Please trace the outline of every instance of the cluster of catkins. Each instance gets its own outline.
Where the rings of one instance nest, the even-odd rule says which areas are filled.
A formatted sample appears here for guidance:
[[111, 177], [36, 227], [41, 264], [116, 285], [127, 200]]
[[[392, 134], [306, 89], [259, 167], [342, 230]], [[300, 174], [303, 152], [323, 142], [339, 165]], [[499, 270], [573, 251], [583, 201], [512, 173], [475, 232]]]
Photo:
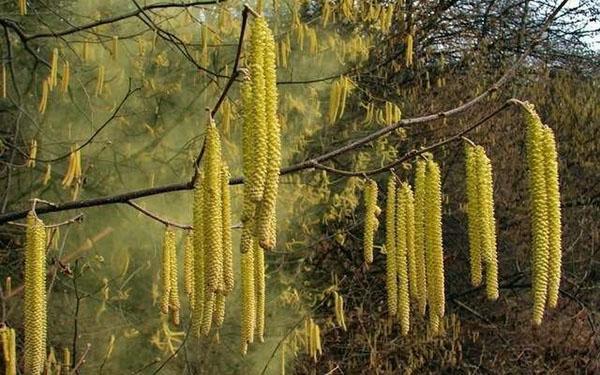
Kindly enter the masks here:
[[[189, 234], [185, 241], [184, 252], [184, 272], [185, 290], [189, 297], [192, 310], [192, 331], [198, 334], [208, 335], [214, 322], [215, 327], [220, 327], [224, 321], [226, 296], [233, 290], [234, 279], [233, 274], [233, 257], [231, 233], [231, 208], [229, 186], [230, 173], [221, 153], [221, 143], [218, 131], [212, 118], [206, 128], [204, 157], [195, 186], [193, 213], [193, 232]], [[170, 254], [169, 261], [163, 259], [164, 271], [176, 269], [173, 260], [175, 256]], [[173, 276], [171, 270], [168, 278], [165, 273], [165, 286]], [[167, 297], [163, 296], [163, 306]], [[169, 301], [177, 301], [170, 296]], [[173, 290], [172, 283], [170, 295]]]
[[495, 301], [498, 297], [498, 271], [493, 193], [493, 180], [491, 163], [483, 147], [467, 144], [465, 149], [466, 155], [465, 159], [467, 207], [471, 282], [473, 286], [479, 286], [482, 280], [482, 266], [485, 265], [486, 279], [486, 291], [488, 299]]
[[555, 138], [552, 129], [547, 126], [543, 125], [540, 118], [531, 104], [525, 103], [525, 115], [527, 127], [526, 145], [529, 173], [530, 202], [532, 237], [532, 260], [533, 324], [540, 325], [543, 317], [545, 306], [552, 308], [557, 306], [561, 273], [561, 216], [559, 182], [557, 154]]
[[16, 346], [16, 334], [14, 329], [3, 325], [0, 328], [0, 333], [1, 347], [3, 355], [4, 366], [5, 370], [5, 375], [17, 375], [16, 367], [17, 369]]
[[418, 310], [424, 316], [428, 304], [430, 325], [433, 332], [438, 332], [440, 321], [444, 315], [444, 271], [442, 241], [441, 202], [441, 183], [439, 166], [431, 158], [425, 161], [421, 160], [416, 162], [415, 193], [408, 183], [404, 182], [397, 186], [395, 175], [390, 176], [387, 189], [386, 216], [386, 283], [389, 315], [398, 317], [403, 335], [410, 331], [410, 300], [417, 302]]
[[248, 344], [253, 342], [255, 333], [259, 341], [263, 342], [265, 305], [265, 276], [264, 251], [274, 249], [276, 242], [276, 201], [278, 192], [281, 163], [281, 153], [280, 126], [277, 114], [278, 99], [276, 81], [275, 43], [273, 35], [264, 18], [260, 17], [251, 25], [251, 31], [247, 75], [242, 87], [243, 117], [243, 159], [244, 187], [242, 214], [241, 263], [242, 311], [241, 334], [241, 351], [246, 354]]

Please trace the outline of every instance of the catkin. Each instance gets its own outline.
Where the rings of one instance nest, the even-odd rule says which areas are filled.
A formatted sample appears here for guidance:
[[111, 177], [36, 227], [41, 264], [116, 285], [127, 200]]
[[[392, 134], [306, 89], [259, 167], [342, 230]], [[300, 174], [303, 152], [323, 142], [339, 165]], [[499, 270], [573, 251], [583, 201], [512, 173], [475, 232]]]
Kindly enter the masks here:
[[493, 194], [493, 179], [491, 162], [487, 156], [483, 147], [479, 146], [476, 148], [477, 158], [477, 173], [478, 183], [480, 216], [482, 219], [482, 224], [480, 228], [482, 258], [485, 264], [486, 272], [486, 291], [488, 299], [492, 300], [496, 300], [499, 294], [498, 289], [498, 275], [497, 252], [495, 221]]
[[442, 203], [441, 194], [441, 180], [439, 166], [431, 159], [427, 161], [425, 178], [426, 182], [425, 201], [425, 246], [427, 277], [427, 298], [430, 309], [430, 320], [434, 314], [439, 319], [443, 318], [445, 309], [444, 274], [444, 266], [442, 236], [442, 224], [441, 207]]
[[68, 90], [70, 78], [70, 66], [68, 61], [65, 61], [63, 65], [63, 69], [61, 83], [61, 91], [64, 95]]
[[248, 344], [253, 342], [254, 332], [256, 320], [256, 298], [255, 291], [254, 268], [254, 249], [252, 243], [252, 239], [250, 239], [250, 248], [241, 254], [241, 277], [242, 299], [241, 344], [241, 348], [242, 354], [246, 354]]
[[46, 306], [46, 234], [43, 222], [36, 215], [32, 210], [28, 215], [27, 220], [25, 261], [24, 302], [24, 368], [26, 374], [38, 374], [42, 372], [46, 355], [46, 329], [47, 325]]
[[414, 217], [415, 243], [414, 249], [416, 268], [416, 297], [419, 311], [423, 316], [426, 310], [427, 300], [426, 260], [425, 253], [425, 234], [424, 230], [425, 220], [425, 206], [426, 184], [425, 175], [426, 177], [426, 161], [420, 160], [416, 162], [415, 183]]
[[204, 226], [205, 221], [204, 214], [204, 191], [202, 185], [203, 175], [199, 175], [195, 184], [193, 210], [193, 225], [194, 229], [193, 233], [194, 239], [193, 243], [194, 251], [194, 258], [193, 262], [194, 272], [194, 299], [192, 317], [192, 330], [197, 335], [201, 332], [202, 316], [204, 308]]
[[210, 333], [210, 330], [212, 326], [213, 316], [215, 307], [216, 293], [210, 288], [206, 282], [205, 283], [204, 295], [205, 297], [203, 305], [202, 319], [201, 328], [201, 333], [206, 336]]
[[389, 178], [387, 187], [386, 210], [386, 286], [387, 296], [388, 314], [392, 316], [396, 315], [397, 309], [397, 278], [396, 255], [396, 208], [396, 187], [395, 176], [392, 174]]
[[396, 260], [398, 279], [398, 310], [397, 312], [402, 334], [406, 335], [410, 328], [410, 314], [409, 291], [408, 263], [407, 260], [407, 203], [406, 184], [403, 183], [397, 191], [397, 218], [396, 235], [397, 255]]
[[171, 313], [172, 321], [174, 325], [179, 325], [180, 321], [180, 310], [181, 308], [179, 296], [178, 281], [178, 272], [176, 251], [175, 240], [175, 234], [173, 233], [172, 239], [173, 241], [169, 254], [170, 271], [169, 276], [170, 280], [169, 297], [169, 310]]
[[189, 303], [192, 310], [193, 310], [195, 300], [194, 295], [194, 252], [194, 231], [189, 231], [185, 237], [184, 248], [184, 267], [183, 271], [184, 277], [184, 290], [188, 297]]
[[466, 191], [467, 199], [468, 232], [469, 238], [469, 252], [470, 264], [471, 284], [474, 286], [479, 286], [482, 280], [482, 272], [481, 249], [479, 223], [480, 219], [479, 198], [477, 171], [477, 154], [473, 146], [466, 144], [465, 149]]
[[255, 280], [254, 290], [256, 298], [256, 312], [255, 316], [256, 324], [256, 333], [259, 342], [264, 342], [265, 309], [265, 275], [264, 250], [259, 246], [255, 246], [254, 251], [254, 282]]
[[218, 131], [214, 123], [211, 118], [207, 126], [205, 142], [205, 152], [203, 168], [204, 176], [204, 180], [202, 184], [204, 191], [204, 222], [211, 225], [204, 225], [204, 270], [207, 287], [209, 291], [223, 291], [223, 243], [222, 212], [221, 157], [221, 146]]
[[213, 321], [214, 325], [218, 328], [222, 326], [224, 321], [225, 316], [226, 300], [226, 296], [222, 293], [217, 293], [215, 303], [213, 315]]
[[244, 164], [245, 188], [250, 192], [249, 197], [256, 202], [260, 201], [263, 195], [267, 171], [268, 160], [267, 145], [268, 131], [266, 106], [265, 73], [264, 69], [265, 57], [266, 34], [268, 27], [264, 18], [260, 17], [251, 26], [251, 33], [249, 57], [250, 79], [251, 94], [242, 96], [249, 101], [243, 103], [244, 111], [248, 112], [244, 122], [244, 136], [248, 134], [249, 139], [244, 150]]
[[0, 337], [2, 345], [3, 358], [4, 358], [5, 375], [16, 375], [17, 360], [16, 357], [16, 337], [15, 330], [4, 325], [0, 330]]
[[222, 209], [222, 225], [223, 229], [222, 234], [223, 256], [223, 292], [226, 294], [230, 293], [233, 289], [234, 285], [233, 262], [233, 250], [231, 230], [231, 206], [229, 186], [230, 173], [227, 165], [223, 162], [221, 173], [221, 187]]
[[548, 221], [549, 229], [548, 237], [549, 242], [548, 298], [547, 303], [548, 307], [552, 308], [556, 307], [558, 298], [561, 274], [561, 212], [558, 165], [556, 145], [554, 134], [551, 128], [545, 126], [544, 130], [543, 153], [545, 157], [545, 171]]
[[373, 263], [373, 258], [374, 236], [377, 229], [377, 220], [376, 216], [377, 204], [377, 185], [374, 180], [368, 179], [365, 185], [364, 196], [365, 208], [364, 231], [364, 242], [363, 246], [364, 250], [364, 259], [367, 264]]
[[169, 309], [169, 303], [172, 284], [172, 278], [171, 274], [172, 270], [171, 258], [175, 247], [175, 234], [172, 228], [167, 226], [164, 232], [162, 254], [162, 264], [161, 279], [162, 283], [161, 312], [168, 315]]
[[530, 207], [531, 213], [532, 241], [532, 276], [533, 310], [532, 320], [534, 325], [540, 325], [542, 320], [546, 303], [548, 287], [548, 275], [549, 235], [547, 193], [545, 172], [544, 139], [544, 132], [542, 122], [530, 104], [526, 113], [527, 131], [527, 139], [526, 144], [529, 173]]
[[40, 114], [44, 114], [47, 108], [48, 97], [49, 91], [49, 83], [48, 79], [44, 79], [42, 83], [42, 95], [40, 99], [40, 102], [38, 106], [38, 110]]
[[52, 91], [52, 90], [56, 85], [57, 87], [58, 65], [58, 49], [54, 48], [52, 52], [51, 59], [51, 68], [50, 75], [48, 79], [49, 90]]
[[275, 247], [276, 241], [276, 230], [274, 226], [276, 219], [276, 203], [279, 185], [279, 179], [281, 164], [281, 129], [277, 113], [278, 99], [276, 80], [275, 51], [275, 44], [273, 35], [269, 28], [265, 26], [265, 39], [264, 62], [263, 68], [265, 79], [265, 103], [267, 135], [267, 152], [268, 158], [266, 176], [264, 186], [263, 197], [258, 208], [257, 219], [257, 231], [256, 236], [261, 247], [267, 250], [271, 250]]
[[98, 68], [97, 78], [95, 92], [95, 96], [97, 97], [101, 95], [103, 93], [105, 76], [105, 67], [101, 64]]
[[418, 277], [416, 268], [415, 249], [415, 229], [414, 216], [415, 212], [414, 203], [414, 197], [412, 189], [408, 183], [404, 183], [402, 187], [406, 196], [406, 242], [407, 262], [410, 294], [411, 298], [417, 300], [417, 277]]
[[405, 56], [405, 65], [408, 67], [412, 65], [413, 63], [413, 37], [411, 33], [410, 33], [406, 35]]

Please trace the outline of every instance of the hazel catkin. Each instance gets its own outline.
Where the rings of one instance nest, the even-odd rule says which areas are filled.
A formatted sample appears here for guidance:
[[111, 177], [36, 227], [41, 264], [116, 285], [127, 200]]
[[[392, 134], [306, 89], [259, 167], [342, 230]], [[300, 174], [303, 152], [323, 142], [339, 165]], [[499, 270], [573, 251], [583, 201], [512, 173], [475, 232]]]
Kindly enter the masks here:
[[477, 171], [477, 155], [473, 146], [466, 144], [465, 149], [466, 191], [467, 199], [468, 232], [469, 240], [469, 254], [471, 282], [472, 286], [479, 286], [482, 280], [482, 267], [479, 222], [479, 197]]
[[43, 369], [46, 353], [47, 304], [46, 297], [46, 232], [44, 224], [37, 216], [34, 211], [30, 211], [27, 217], [26, 244], [25, 252], [24, 299], [24, 368], [26, 374], [40, 374]]
[[387, 186], [386, 211], [386, 286], [387, 296], [388, 314], [392, 316], [396, 315], [397, 307], [397, 278], [396, 255], [396, 188], [395, 175], [390, 175]]
[[365, 202], [365, 217], [363, 245], [363, 250], [365, 262], [368, 264], [373, 263], [373, 243], [378, 224], [377, 217], [377, 183], [369, 178], [365, 184], [364, 198]]
[[398, 280], [398, 310], [397, 312], [402, 334], [406, 335], [410, 328], [410, 322], [409, 279], [408, 270], [407, 247], [407, 196], [404, 182], [397, 191], [397, 205], [396, 238], [397, 252], [396, 261]]
[[424, 233], [425, 217], [426, 173], [426, 162], [422, 160], [416, 161], [415, 176], [415, 188], [414, 211], [415, 244], [414, 249], [416, 268], [416, 297], [419, 311], [421, 315], [425, 314], [427, 302], [427, 288], [426, 267], [425, 244], [425, 231]]

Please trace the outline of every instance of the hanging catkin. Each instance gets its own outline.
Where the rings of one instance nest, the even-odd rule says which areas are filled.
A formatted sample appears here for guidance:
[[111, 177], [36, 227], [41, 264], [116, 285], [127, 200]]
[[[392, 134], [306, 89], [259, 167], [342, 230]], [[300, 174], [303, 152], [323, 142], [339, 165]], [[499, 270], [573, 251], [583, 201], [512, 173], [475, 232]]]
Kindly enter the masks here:
[[36, 215], [32, 210], [28, 215], [27, 221], [25, 259], [24, 304], [24, 368], [26, 374], [38, 374], [42, 372], [46, 355], [46, 329], [47, 325], [46, 306], [46, 234], [43, 222]]
[[386, 210], [386, 286], [387, 296], [388, 314], [392, 316], [396, 315], [397, 309], [397, 277], [396, 254], [396, 200], [396, 187], [395, 176], [392, 174], [389, 178], [387, 187]]
[[275, 247], [276, 241], [276, 203], [279, 185], [279, 177], [281, 165], [281, 132], [280, 125], [277, 113], [278, 105], [278, 98], [276, 82], [275, 44], [272, 32], [269, 28], [265, 26], [265, 41], [264, 62], [263, 69], [265, 77], [265, 101], [267, 136], [267, 152], [268, 158], [266, 176], [264, 187], [263, 197], [258, 207], [257, 216], [257, 231], [256, 236], [261, 247], [267, 250], [271, 250]]
[[561, 213], [558, 166], [556, 144], [553, 131], [548, 127], [544, 127], [544, 142], [545, 170], [547, 205], [547, 210], [549, 229], [549, 265], [548, 288], [548, 298], [547, 303], [550, 308], [556, 307], [558, 298], [561, 274]]
[[466, 193], [467, 198], [468, 233], [469, 237], [469, 254], [470, 262], [471, 284], [474, 286], [479, 286], [482, 279], [482, 272], [481, 249], [479, 224], [480, 220], [479, 197], [477, 171], [477, 154], [474, 147], [469, 144], [465, 146]]
[[249, 249], [241, 254], [241, 277], [242, 299], [241, 338], [241, 352], [245, 355], [247, 351], [248, 344], [253, 342], [256, 319], [256, 302], [254, 272], [254, 250], [251, 237], [249, 240], [250, 244]]
[[161, 276], [162, 288], [161, 305], [161, 312], [168, 315], [169, 309], [169, 303], [172, 284], [172, 278], [171, 274], [172, 270], [171, 258], [175, 247], [175, 234], [172, 228], [167, 226], [165, 230], [163, 240], [162, 256], [161, 263], [162, 261]]
[[193, 231], [189, 231], [185, 237], [184, 248], [184, 267], [183, 271], [184, 277], [184, 290], [188, 297], [190, 308], [193, 310], [195, 300], [194, 299], [194, 235]]
[[222, 224], [223, 230], [222, 234], [223, 254], [223, 292], [226, 294], [230, 293], [233, 289], [234, 285], [233, 264], [233, 249], [231, 231], [231, 207], [229, 185], [230, 173], [227, 165], [223, 162], [221, 174], [221, 187], [222, 209]]
[[426, 162], [422, 160], [416, 161], [415, 184], [414, 216], [415, 244], [416, 282], [417, 286], [416, 291], [416, 297], [418, 305], [418, 309], [422, 316], [425, 314], [427, 300], [426, 262], [424, 242], [425, 205], [426, 185], [425, 177], [426, 173]]
[[527, 155], [529, 171], [529, 179], [530, 201], [532, 236], [532, 262], [533, 324], [540, 325], [543, 317], [547, 296], [548, 277], [549, 233], [547, 194], [545, 173], [544, 138], [544, 132], [542, 123], [533, 106], [529, 105], [526, 115], [527, 129]]
[[251, 26], [251, 32], [249, 58], [250, 82], [250, 94], [243, 95], [244, 102], [243, 106], [246, 113], [243, 130], [245, 139], [243, 152], [244, 158], [244, 175], [246, 179], [244, 188], [249, 190], [249, 198], [256, 202], [260, 201], [263, 196], [268, 164], [267, 144], [268, 132], [266, 105], [265, 74], [264, 68], [265, 58], [266, 34], [268, 27], [264, 18], [259, 16]]
[[206, 287], [210, 292], [223, 290], [223, 242], [222, 211], [221, 158], [221, 146], [218, 131], [212, 119], [208, 123], [206, 130], [204, 164], [203, 163], [204, 181], [201, 183], [204, 190], [204, 223], [209, 225], [204, 225], [204, 267]]
[[365, 208], [364, 231], [364, 261], [368, 264], [373, 263], [373, 257], [374, 237], [378, 224], [376, 215], [377, 209], [377, 185], [374, 180], [368, 179], [365, 184], [364, 197]]
[[170, 273], [169, 274], [170, 280], [169, 299], [168, 303], [171, 314], [172, 321], [174, 325], [179, 325], [180, 321], [180, 310], [181, 308], [179, 296], [178, 281], [178, 272], [176, 251], [175, 240], [175, 235], [173, 231], [172, 240], [172, 244], [170, 244], [171, 248], [169, 252]]
[[414, 205], [414, 197], [412, 189], [408, 183], [404, 183], [402, 187], [406, 196], [406, 240], [407, 262], [410, 294], [411, 298], [417, 300], [417, 277], [415, 253], [415, 223], [414, 214], [415, 210]]
[[264, 250], [259, 246], [255, 246], [254, 251], [254, 290], [256, 298], [256, 312], [255, 316], [256, 324], [256, 334], [259, 342], [264, 342], [265, 309], [265, 275]]
[[16, 355], [16, 337], [15, 330], [6, 326], [2, 326], [0, 329], [0, 337], [2, 345], [3, 359], [4, 359], [5, 375], [16, 375], [16, 368], [17, 364]]
[[439, 321], [443, 318], [445, 309], [444, 274], [444, 266], [442, 236], [442, 224], [441, 207], [442, 203], [441, 194], [441, 180], [439, 166], [431, 159], [427, 161], [425, 178], [426, 182], [425, 207], [425, 246], [427, 277], [427, 300], [430, 307], [429, 313], [431, 322], [435, 324], [435, 318], [431, 319], [434, 314]]
[[408, 263], [407, 258], [407, 202], [406, 185], [404, 182], [397, 191], [397, 218], [396, 235], [397, 255], [396, 260], [398, 279], [398, 310], [397, 312], [402, 334], [406, 335], [410, 328], [410, 314], [409, 291]]
[[202, 316], [204, 308], [204, 221], [204, 190], [202, 186], [202, 182], [205, 178], [201, 173], [197, 179], [194, 192], [193, 214], [194, 256], [193, 264], [194, 270], [194, 300], [192, 316], [192, 329], [195, 334], [199, 335], [201, 328], [202, 320]]
[[498, 289], [498, 273], [497, 254], [495, 220], [493, 194], [493, 179], [491, 162], [487, 156], [483, 147], [479, 146], [476, 148], [477, 158], [477, 170], [480, 216], [482, 220], [480, 229], [482, 258], [485, 264], [486, 274], [486, 291], [488, 299], [492, 300], [496, 300], [499, 294]]

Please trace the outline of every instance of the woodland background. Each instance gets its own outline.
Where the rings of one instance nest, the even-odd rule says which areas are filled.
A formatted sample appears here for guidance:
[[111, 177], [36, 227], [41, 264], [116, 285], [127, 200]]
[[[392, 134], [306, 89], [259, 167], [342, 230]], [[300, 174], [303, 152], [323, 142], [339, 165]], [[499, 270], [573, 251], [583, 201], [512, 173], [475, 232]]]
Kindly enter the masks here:
[[[173, 357], [156, 302], [163, 225], [123, 202], [44, 215], [47, 224], [78, 219], [54, 232], [49, 251], [49, 344], [59, 351], [68, 346], [76, 359], [86, 355], [82, 373], [282, 373], [389, 373], [398, 368], [417, 373], [442, 372], [473, 373], [591, 373], [600, 372], [600, 274], [599, 235], [600, 201], [599, 170], [600, 108], [598, 34], [599, 4], [594, 0], [568, 1], [540, 36], [545, 20], [559, 2], [528, 0], [375, 1], [370, 3], [395, 7], [389, 29], [355, 11], [346, 17], [340, 9], [346, 2], [333, 1], [335, 19], [323, 25], [323, 1], [284, 0], [264, 3], [264, 11], [280, 45], [288, 43], [291, 51], [284, 65], [280, 50], [278, 74], [285, 166], [313, 158], [374, 132], [388, 124], [363, 122], [369, 102], [382, 109], [386, 101], [399, 105], [403, 119], [438, 113], [461, 105], [494, 87], [493, 92], [459, 114], [410, 125], [323, 163], [334, 170], [360, 171], [381, 167], [409, 151], [447, 138], [472, 125], [512, 97], [534, 103], [543, 121], [555, 130], [559, 147], [563, 219], [563, 274], [559, 307], [547, 314], [540, 329], [530, 327], [529, 232], [523, 122], [519, 111], [508, 108], [466, 136], [485, 147], [494, 167], [501, 293], [498, 301], [488, 303], [482, 291], [469, 285], [464, 182], [464, 153], [460, 141], [433, 150], [443, 172], [447, 320], [445, 336], [431, 337], [418, 317], [408, 338], [386, 316], [384, 255], [377, 252], [372, 266], [362, 264], [362, 179], [316, 168], [282, 176], [277, 249], [267, 254], [267, 338], [244, 358], [239, 353], [238, 291], [230, 297], [219, 344], [214, 337], [171, 342], [179, 352]], [[238, 43], [243, 3], [237, 1], [169, 3], [76, 0], [54, 1], [28, 1], [28, 15], [20, 16], [16, 1], [0, 1], [0, 52], [6, 72], [6, 98], [0, 99], [0, 216], [29, 208], [33, 197], [53, 202], [76, 201], [189, 181], [201, 146], [207, 108], [213, 108], [230, 76]], [[3, 221], [0, 225], [0, 280], [11, 277], [14, 291], [22, 282], [23, 227]], [[160, 216], [179, 223], [191, 222], [191, 192], [180, 189], [134, 201]], [[233, 176], [241, 176], [239, 88], [235, 82], [226, 99], [235, 115], [229, 126], [222, 123], [222, 110], [216, 115]], [[60, 62], [70, 61], [71, 81], [68, 93], [51, 92], [45, 114], [37, 110], [52, 48], [60, 49]], [[324, 352], [316, 363], [301, 350], [294, 354], [293, 337], [308, 316], [322, 325]], [[326, 118], [331, 84], [343, 75], [355, 83], [342, 118], [332, 123]], [[83, 176], [78, 191], [61, 186], [70, 148], [81, 144]], [[2, 322], [22, 330], [21, 294], [2, 294]], [[347, 332], [333, 324], [332, 289], [344, 296]], [[414, 64], [407, 68], [404, 63], [407, 33], [414, 33]], [[234, 224], [239, 222], [241, 187], [234, 185]], [[96, 94], [98, 67], [106, 68], [103, 92]], [[395, 172], [411, 180], [410, 164], [398, 164]], [[37, 140], [37, 162], [29, 162], [31, 140]], [[515, 73], [501, 87], [494, 84], [508, 71]], [[388, 173], [373, 176], [383, 188]], [[119, 36], [117, 57], [112, 50], [113, 36]], [[50, 163], [50, 181], [43, 183]], [[317, 47], [307, 34], [315, 32]], [[383, 244], [382, 229], [375, 244]]]

